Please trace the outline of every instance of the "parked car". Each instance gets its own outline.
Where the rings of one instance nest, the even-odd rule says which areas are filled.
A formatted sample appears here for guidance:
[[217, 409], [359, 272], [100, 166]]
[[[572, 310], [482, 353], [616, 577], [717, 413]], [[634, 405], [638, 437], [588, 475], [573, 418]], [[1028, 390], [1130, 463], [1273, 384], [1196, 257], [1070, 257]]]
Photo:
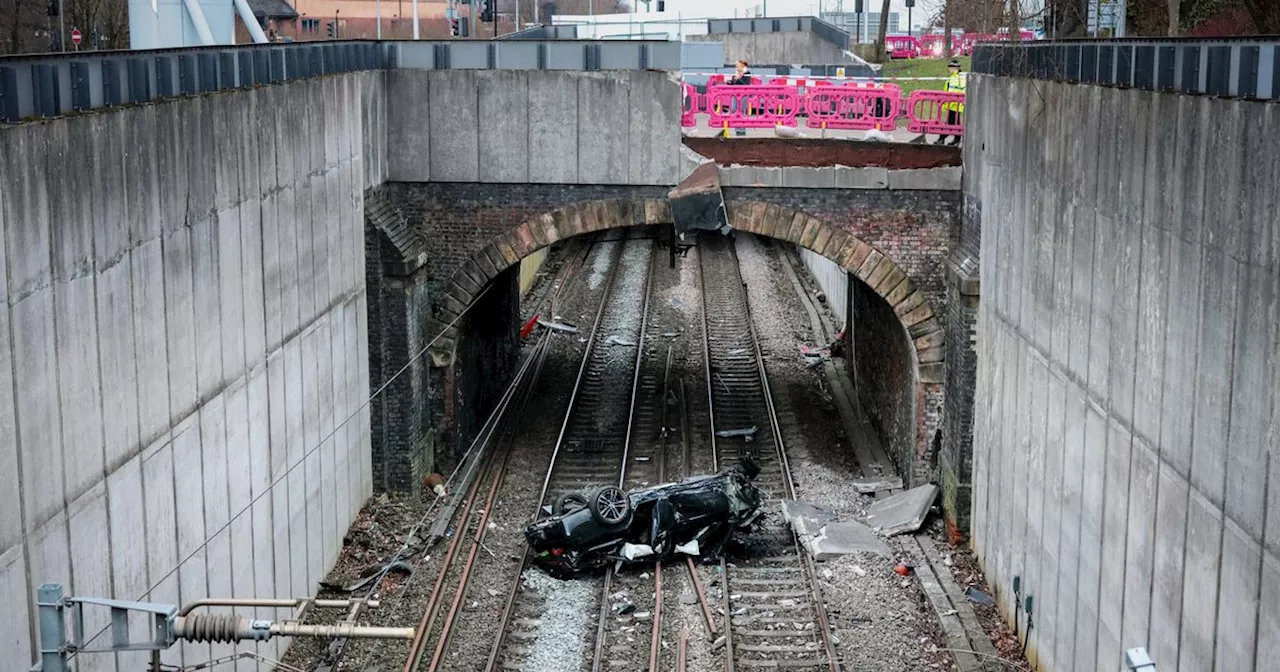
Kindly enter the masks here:
[[614, 486], [599, 487], [587, 493], [570, 493], [562, 496], [552, 509], [552, 515], [526, 526], [525, 536], [534, 556], [535, 563], [554, 576], [565, 578], [620, 562], [624, 564], [668, 559], [683, 554], [698, 557], [717, 557], [734, 532], [748, 530], [760, 517], [761, 495], [753, 483], [760, 469], [750, 458], [744, 458], [736, 464], [716, 474], [693, 477], [680, 482], [626, 492]]

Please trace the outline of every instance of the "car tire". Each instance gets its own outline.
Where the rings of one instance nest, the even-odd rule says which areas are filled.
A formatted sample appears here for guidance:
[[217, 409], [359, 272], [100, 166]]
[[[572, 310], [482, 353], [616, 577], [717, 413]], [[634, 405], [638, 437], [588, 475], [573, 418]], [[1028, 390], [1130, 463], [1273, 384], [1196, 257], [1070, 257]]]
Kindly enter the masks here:
[[580, 493], [566, 493], [558, 499], [554, 508], [555, 515], [562, 515], [587, 507], [588, 503], [587, 497]]
[[589, 506], [594, 519], [600, 524], [610, 526], [617, 525], [627, 520], [630, 513], [630, 507], [626, 493], [616, 486], [606, 486], [597, 489], [593, 492], [589, 500]]

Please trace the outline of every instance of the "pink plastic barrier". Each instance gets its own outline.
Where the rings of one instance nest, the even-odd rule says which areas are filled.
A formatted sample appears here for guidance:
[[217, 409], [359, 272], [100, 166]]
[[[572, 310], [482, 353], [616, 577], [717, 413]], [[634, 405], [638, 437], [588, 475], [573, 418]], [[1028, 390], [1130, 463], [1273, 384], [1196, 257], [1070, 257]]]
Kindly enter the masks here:
[[920, 48], [918, 40], [913, 36], [898, 35], [896, 36], [887, 36], [885, 40], [886, 49], [889, 53], [890, 57], [894, 59], [913, 59], [919, 56]]
[[683, 106], [681, 120], [682, 127], [697, 127], [696, 115], [703, 110], [703, 96], [696, 91], [696, 88], [686, 83], [683, 88]]
[[964, 104], [964, 94], [929, 90], [916, 90], [909, 95], [906, 104], [906, 112], [908, 120], [908, 130], [915, 133], [930, 133], [948, 135], [963, 135], [963, 114], [956, 124], [947, 123], [948, 113], [952, 105]]
[[807, 124], [808, 128], [892, 131], [896, 126], [896, 120], [901, 111], [902, 95], [899, 86], [889, 84], [868, 86], [852, 84], [842, 87], [834, 87], [811, 91], [806, 97]]
[[778, 125], [796, 126], [796, 113], [802, 110], [802, 101], [796, 87], [771, 85], [720, 85], [709, 86], [704, 100], [705, 110], [710, 116], [709, 124], [713, 127], [750, 128], [771, 128]]
[[[926, 58], [943, 58], [945, 49], [945, 36], [940, 34], [929, 34], [921, 37], [921, 55]], [[953, 34], [952, 41], [952, 56], [962, 55], [963, 51], [963, 35]]]

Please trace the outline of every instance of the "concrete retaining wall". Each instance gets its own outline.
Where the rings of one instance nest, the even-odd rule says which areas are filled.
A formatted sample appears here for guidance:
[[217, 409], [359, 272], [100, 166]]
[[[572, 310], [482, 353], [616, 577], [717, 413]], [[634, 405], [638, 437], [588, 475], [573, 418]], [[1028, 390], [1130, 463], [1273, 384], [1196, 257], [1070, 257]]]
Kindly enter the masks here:
[[1035, 625], [1027, 652], [1046, 670], [1119, 670], [1123, 647], [1148, 646], [1160, 670], [1272, 670], [1280, 653], [1280, 461], [1276, 407], [1280, 263], [1276, 184], [1280, 184], [1280, 109], [1277, 105], [976, 75], [971, 79], [964, 156], [971, 218], [981, 218], [981, 295], [974, 450], [973, 542], [1007, 612], [1012, 608], [1012, 579], [1021, 577], [1023, 595], [1034, 596]]
[[[0, 670], [25, 670], [34, 659], [34, 588], [42, 582], [62, 582], [68, 593], [178, 603], [209, 595], [246, 597], [308, 595], [336, 557], [347, 524], [370, 492], [368, 413], [360, 406], [368, 392], [362, 214], [363, 190], [384, 180], [383, 72], [341, 75], [0, 128], [0, 507]], [[144, 670], [145, 655], [82, 655], [81, 670]], [[229, 646], [188, 645], [164, 652], [165, 663], [192, 665], [232, 651]], [[106, 625], [106, 613], [95, 613], [86, 623], [91, 633]], [[264, 655], [277, 655], [286, 640], [259, 645]], [[145, 636], [139, 620], [133, 636]]]
[[388, 72], [389, 132], [396, 141], [390, 146], [388, 182], [429, 182], [637, 185], [673, 186], [679, 179], [681, 89], [678, 80], [664, 71], [567, 72], [526, 70], [395, 70]]
[[789, 31], [765, 33], [724, 33], [686, 36], [686, 40], [693, 42], [723, 42], [727, 65], [743, 58], [750, 63], [779, 64], [801, 63], [806, 64], [850, 64], [859, 63], [841, 49], [810, 31]]
[[848, 313], [848, 273], [835, 262], [804, 247], [796, 246], [797, 253], [805, 267], [826, 296], [826, 305], [829, 306], [837, 321], [836, 329], [840, 329], [847, 323]]

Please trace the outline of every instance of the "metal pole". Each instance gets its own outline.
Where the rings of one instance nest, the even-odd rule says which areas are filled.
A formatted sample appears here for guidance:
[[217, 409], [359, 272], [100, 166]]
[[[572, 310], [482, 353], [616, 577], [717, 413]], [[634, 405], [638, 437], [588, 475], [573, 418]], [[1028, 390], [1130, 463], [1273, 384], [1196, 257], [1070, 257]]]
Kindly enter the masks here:
[[413, 22], [412, 39], [417, 40], [420, 38], [419, 29], [419, 5], [418, 0], [412, 0], [412, 16]]
[[381, 0], [377, 0], [377, 23], [376, 38], [380, 40], [382, 39], [382, 25], [381, 4]]
[[65, 21], [64, 0], [59, 0], [59, 28], [60, 50], [66, 52], [65, 39]]
[[515, 0], [515, 31], [518, 32], [521, 30], [521, 15], [520, 0]]
[[64, 650], [66, 643], [65, 624], [62, 611], [63, 590], [61, 584], [42, 584], [39, 588], [37, 594], [40, 660], [42, 672], [67, 672]]

